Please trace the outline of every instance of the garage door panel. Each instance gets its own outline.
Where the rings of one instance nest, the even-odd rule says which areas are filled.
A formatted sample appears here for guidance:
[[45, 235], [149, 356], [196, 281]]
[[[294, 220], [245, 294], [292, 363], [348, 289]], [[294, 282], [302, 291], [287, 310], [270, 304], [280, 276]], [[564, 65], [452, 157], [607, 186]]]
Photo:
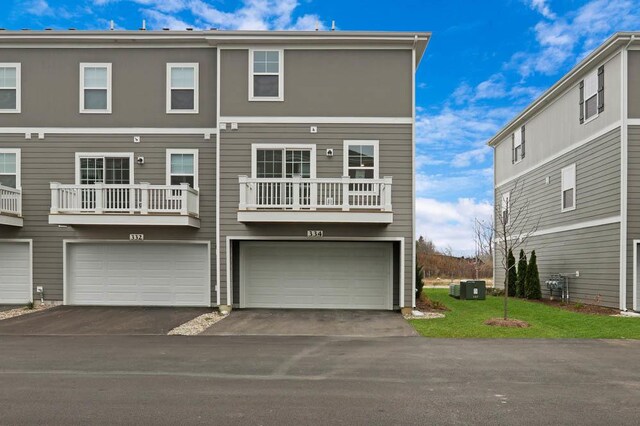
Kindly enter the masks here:
[[71, 244], [68, 249], [68, 290], [68, 304], [92, 305], [171, 306], [210, 306], [210, 290], [208, 248], [202, 244], [147, 243], [143, 244], [111, 243], [99, 244], [89, 243]]
[[14, 242], [0, 241], [0, 304], [24, 304], [30, 302], [32, 295], [31, 272], [31, 255], [30, 244], [27, 242]]
[[392, 267], [392, 247], [390, 243], [332, 242], [242, 242], [240, 246], [241, 256], [241, 307], [290, 308], [332, 308], [391, 309]]

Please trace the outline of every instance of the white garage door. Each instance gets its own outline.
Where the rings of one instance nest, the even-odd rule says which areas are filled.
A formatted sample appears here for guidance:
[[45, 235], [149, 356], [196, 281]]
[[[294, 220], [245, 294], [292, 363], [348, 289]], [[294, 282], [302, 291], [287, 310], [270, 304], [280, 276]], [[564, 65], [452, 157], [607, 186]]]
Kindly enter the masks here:
[[30, 249], [30, 244], [26, 242], [4, 242], [0, 241], [0, 304], [24, 304], [30, 302], [32, 295]]
[[69, 243], [67, 247], [67, 268], [65, 298], [65, 303], [72, 305], [188, 306], [210, 306], [210, 287], [208, 246], [204, 244], [150, 243]]
[[327, 308], [350, 309], [392, 309], [392, 245], [388, 243], [334, 242], [241, 242], [240, 247], [240, 307], [282, 308]]

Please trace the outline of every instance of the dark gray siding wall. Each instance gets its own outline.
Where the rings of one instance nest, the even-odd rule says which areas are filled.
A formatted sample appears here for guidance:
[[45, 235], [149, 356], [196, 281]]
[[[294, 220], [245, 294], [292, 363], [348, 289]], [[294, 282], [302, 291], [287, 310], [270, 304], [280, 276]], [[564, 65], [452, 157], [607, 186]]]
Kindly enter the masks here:
[[[620, 165], [620, 129], [616, 129], [566, 154], [561, 156], [524, 175], [517, 180], [522, 192], [513, 189], [513, 181], [497, 189], [495, 199], [497, 205], [501, 205], [502, 193], [512, 189], [513, 204], [512, 209], [514, 216], [522, 204], [529, 202], [528, 224], [524, 231], [530, 231], [538, 223], [537, 230], [542, 233], [546, 230], [560, 226], [577, 225], [584, 222], [601, 219], [614, 218], [620, 215], [621, 170]], [[619, 223], [613, 224], [554, 233], [535, 237], [530, 240], [526, 250], [536, 250], [542, 281], [549, 273], [563, 273], [580, 271], [580, 277], [572, 281], [572, 295], [587, 303], [593, 303], [600, 298], [602, 305], [617, 306], [619, 290]], [[561, 168], [576, 163], [576, 210], [561, 213]], [[501, 256], [496, 259], [496, 284], [501, 286], [504, 281], [504, 274], [501, 270]], [[549, 185], [545, 182], [549, 176]]]
[[[553, 273], [573, 274], [579, 270], [580, 277], [570, 276], [570, 301], [601, 305], [615, 308], [619, 307], [619, 272], [620, 240], [619, 223], [606, 225], [534, 237], [529, 240], [524, 248], [529, 258], [531, 250], [536, 250], [537, 262], [541, 281], [543, 297], [549, 297], [544, 281]], [[502, 288], [504, 281], [504, 271], [501, 266], [501, 258], [497, 258], [496, 285]]]
[[[220, 187], [221, 195], [220, 214], [221, 290], [222, 302], [226, 301], [226, 256], [226, 240], [228, 236], [266, 236], [305, 237], [308, 229], [320, 229], [324, 231], [324, 238], [328, 240], [334, 237], [404, 237], [405, 247], [404, 271], [405, 277], [405, 306], [411, 306], [413, 240], [412, 209], [412, 134], [410, 125], [320, 125], [317, 134], [309, 134], [309, 125], [269, 125], [241, 124], [239, 130], [221, 132], [220, 172], [221, 176]], [[251, 144], [256, 143], [294, 143], [315, 144], [317, 152], [317, 178], [341, 177], [343, 173], [343, 141], [349, 139], [370, 139], [379, 140], [380, 158], [380, 176], [393, 176], [392, 201], [395, 221], [391, 225], [290, 223], [286, 224], [245, 224], [238, 222], [239, 188], [238, 175], [251, 175]], [[334, 156], [330, 158], [324, 155], [326, 148], [334, 148]]]
[[[0, 49], [1, 62], [18, 62], [22, 64], [22, 114], [0, 114], [0, 127], [212, 127], [216, 127], [216, 50], [211, 48], [183, 48], [85, 49], [79, 48], [67, 49], [61, 48], [35, 49]], [[199, 114], [166, 114], [166, 64], [170, 62], [199, 62]], [[80, 62], [112, 62], [112, 114], [79, 114]]]
[[221, 116], [337, 116], [412, 117], [412, 62], [410, 50], [284, 50], [284, 102], [248, 102], [248, 49], [240, 50], [221, 50]]
[[[144, 233], [146, 240], [205, 240], [211, 242], [211, 253], [215, 253], [215, 143], [215, 138], [206, 141], [202, 136], [142, 136], [142, 142], [134, 145], [132, 136], [94, 135], [72, 135], [48, 136], [43, 140], [25, 140], [23, 136], [4, 136], [0, 137], [0, 148], [20, 148], [22, 159], [22, 177], [24, 228], [18, 228], [0, 225], [0, 238], [33, 238], [33, 286], [43, 286], [47, 300], [63, 300], [63, 239], [103, 239], [128, 241], [130, 233]], [[55, 181], [70, 184], [75, 183], [75, 152], [129, 152], [145, 157], [145, 165], [135, 165], [135, 181], [164, 185], [166, 178], [165, 169], [166, 149], [199, 149], [200, 229], [185, 227], [161, 227], [87, 226], [62, 228], [47, 224], [51, 198], [50, 182]], [[212, 303], [216, 302], [215, 282], [212, 278]], [[215, 258], [212, 258], [211, 276], [215, 278]]]
[[627, 222], [627, 308], [632, 309], [633, 305], [633, 266], [635, 262], [633, 258], [633, 239], [640, 239], [640, 126], [628, 126], [628, 176], [627, 187], [628, 199]]
[[640, 51], [632, 50], [628, 50], [628, 118], [640, 118]]

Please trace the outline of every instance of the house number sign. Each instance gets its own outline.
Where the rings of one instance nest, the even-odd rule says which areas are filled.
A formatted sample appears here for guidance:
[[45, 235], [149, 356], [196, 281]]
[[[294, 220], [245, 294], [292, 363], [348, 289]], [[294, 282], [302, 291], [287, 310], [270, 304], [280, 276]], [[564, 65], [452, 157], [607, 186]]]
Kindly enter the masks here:
[[143, 241], [144, 239], [144, 234], [130, 234], [129, 237], [130, 241]]
[[323, 236], [323, 231], [321, 230], [308, 230], [307, 233], [307, 237], [310, 238], [322, 238]]

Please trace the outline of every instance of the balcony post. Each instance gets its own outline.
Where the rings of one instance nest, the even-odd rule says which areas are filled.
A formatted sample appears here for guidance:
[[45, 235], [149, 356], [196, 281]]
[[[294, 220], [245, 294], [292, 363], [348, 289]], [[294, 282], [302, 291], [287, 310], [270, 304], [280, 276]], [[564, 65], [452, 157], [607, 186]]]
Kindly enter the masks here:
[[293, 183], [292, 185], [293, 197], [293, 210], [300, 210], [300, 181], [296, 179]]
[[59, 209], [59, 187], [60, 183], [56, 182], [52, 182], [50, 183], [51, 195], [51, 204], [50, 213], [54, 214], [58, 213]]
[[22, 190], [20, 189], [17, 190], [16, 205], [16, 212], [18, 216], [22, 216]]
[[342, 211], [347, 211], [350, 209], [349, 202], [349, 189], [350, 183], [349, 185], [350, 177], [348, 176], [343, 176], [342, 179]]
[[101, 183], [95, 183], [94, 186], [95, 190], [94, 194], [95, 198], [95, 213], [98, 214], [102, 214], [104, 210], [103, 201], [104, 201], [103, 196], [103, 184]]
[[134, 215], [135, 211], [137, 202], [136, 195], [136, 189], [135, 185], [132, 185], [129, 189], [128, 201], [129, 205], [129, 213]]
[[142, 215], [147, 215], [149, 211], [149, 183], [141, 183], [140, 186], [141, 202], [140, 211]]
[[381, 196], [381, 206], [383, 210], [388, 212], [392, 211], [392, 203], [391, 205], [392, 199], [391, 195], [392, 185], [392, 177], [385, 175], [381, 190], [381, 195], [384, 194], [384, 197]]
[[243, 175], [242, 175], [238, 177], [239, 183], [239, 210], [247, 210], [247, 187], [248, 185], [247, 180], [247, 176]]
[[180, 213], [182, 215], [188, 215], [188, 202], [189, 184], [184, 182], [180, 184], [181, 190], [180, 188], [181, 194], [181, 206]]

